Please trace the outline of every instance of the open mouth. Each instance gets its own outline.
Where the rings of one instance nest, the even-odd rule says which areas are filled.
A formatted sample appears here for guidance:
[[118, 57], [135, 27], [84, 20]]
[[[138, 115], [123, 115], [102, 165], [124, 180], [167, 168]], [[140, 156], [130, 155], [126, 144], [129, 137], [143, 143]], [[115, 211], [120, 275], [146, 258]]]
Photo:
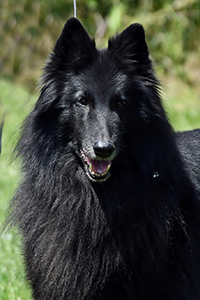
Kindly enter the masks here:
[[81, 149], [81, 155], [85, 164], [87, 174], [89, 178], [93, 181], [105, 181], [110, 175], [109, 169], [110, 169], [112, 161], [107, 160], [93, 159], [88, 158], [83, 152]]

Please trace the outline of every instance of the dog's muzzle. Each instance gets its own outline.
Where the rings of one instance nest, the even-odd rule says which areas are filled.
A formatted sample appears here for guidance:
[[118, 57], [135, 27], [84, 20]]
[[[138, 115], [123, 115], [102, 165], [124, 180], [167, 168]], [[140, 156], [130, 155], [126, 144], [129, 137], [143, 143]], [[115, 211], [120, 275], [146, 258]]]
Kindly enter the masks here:
[[90, 158], [86, 153], [86, 151], [82, 150], [81, 151], [81, 155], [85, 164], [86, 172], [88, 176], [91, 180], [96, 182], [100, 182], [104, 181], [108, 179], [110, 175], [109, 171], [111, 166], [113, 152], [115, 151], [115, 147], [113, 143], [109, 141], [96, 141], [93, 146], [93, 149], [95, 156], [94, 158]]

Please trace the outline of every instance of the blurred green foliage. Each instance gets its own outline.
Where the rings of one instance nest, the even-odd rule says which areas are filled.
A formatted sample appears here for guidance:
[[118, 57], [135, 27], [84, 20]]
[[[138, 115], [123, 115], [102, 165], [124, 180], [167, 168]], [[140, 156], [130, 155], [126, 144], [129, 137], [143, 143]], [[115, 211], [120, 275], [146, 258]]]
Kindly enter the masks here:
[[[159, 70], [162, 75], [173, 75], [178, 76], [191, 85], [199, 85], [199, 80], [196, 75], [200, 76], [200, 0], [194, 0], [125, 0], [121, 1], [117, 0], [104, 0], [100, 1], [94, 0], [77, 0], [77, 7], [78, 17], [83, 23], [92, 37], [95, 37], [98, 47], [106, 46], [107, 39], [133, 22], [139, 22], [143, 24], [145, 28], [148, 45]], [[53, 47], [58, 37], [67, 18], [73, 15], [73, 0], [39, 0], [0, 0], [0, 69], [2, 76], [15, 82], [24, 84], [32, 91], [35, 87], [41, 74], [41, 69], [44, 65], [47, 56]]]

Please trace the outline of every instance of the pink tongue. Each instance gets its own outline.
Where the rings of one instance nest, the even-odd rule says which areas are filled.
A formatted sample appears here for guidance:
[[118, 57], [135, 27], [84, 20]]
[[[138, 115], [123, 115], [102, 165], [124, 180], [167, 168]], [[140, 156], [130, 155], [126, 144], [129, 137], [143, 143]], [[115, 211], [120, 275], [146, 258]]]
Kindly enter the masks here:
[[87, 158], [87, 163], [89, 164], [90, 170], [97, 174], [100, 174], [101, 175], [107, 172], [110, 166], [111, 162], [112, 161], [106, 161], [94, 160]]

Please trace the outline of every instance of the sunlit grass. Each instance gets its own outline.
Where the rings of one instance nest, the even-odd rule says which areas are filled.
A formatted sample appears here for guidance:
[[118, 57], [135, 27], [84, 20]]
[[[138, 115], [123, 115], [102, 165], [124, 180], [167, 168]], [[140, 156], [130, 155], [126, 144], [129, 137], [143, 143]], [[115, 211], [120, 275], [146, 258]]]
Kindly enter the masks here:
[[[0, 108], [1, 112], [5, 113], [5, 120], [3, 129], [2, 144], [2, 152], [0, 156], [0, 199], [1, 197], [0, 206], [0, 232], [3, 229], [8, 208], [8, 204], [13, 195], [20, 178], [19, 173], [19, 167], [16, 162], [12, 162], [12, 152], [19, 134], [20, 125], [25, 116], [34, 102], [35, 97], [31, 95], [22, 88], [4, 81], [0, 81], [0, 100], [1, 98]], [[23, 270], [24, 270], [20, 250], [20, 239], [15, 230], [5, 231], [0, 237], [0, 300], [27, 300], [31, 299], [30, 292], [27, 286]]]
[[184, 83], [176, 77], [163, 78], [163, 95], [164, 101], [163, 101], [165, 108], [168, 113], [169, 118], [175, 130], [188, 130], [200, 127], [200, 89], [192, 87], [190, 87]]

